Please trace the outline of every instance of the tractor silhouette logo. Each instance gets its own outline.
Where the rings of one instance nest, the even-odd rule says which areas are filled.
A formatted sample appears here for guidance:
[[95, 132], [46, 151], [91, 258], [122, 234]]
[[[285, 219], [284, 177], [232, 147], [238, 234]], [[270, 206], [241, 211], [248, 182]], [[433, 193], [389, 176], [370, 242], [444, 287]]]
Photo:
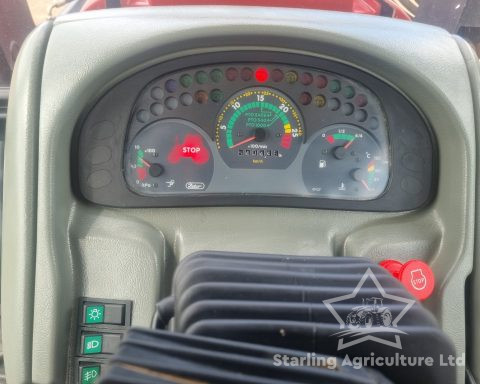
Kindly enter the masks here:
[[[322, 301], [332, 315], [339, 323], [340, 331], [330, 335], [338, 338], [338, 351], [369, 341], [378, 343], [398, 349], [402, 349], [400, 335], [406, 335], [405, 331], [399, 328], [398, 324], [415, 303], [413, 299], [399, 296], [386, 292], [372, 270], [368, 268], [352, 292]], [[427, 281], [421, 270], [416, 270], [411, 273], [412, 282], [420, 289]], [[362, 297], [365, 283], [370, 288], [376, 288], [378, 295], [370, 296]], [[350, 311], [345, 317], [344, 305], [349, 305]], [[393, 313], [388, 306], [384, 305], [384, 301], [392, 305]], [[359, 303], [361, 298], [361, 305], [355, 304], [351, 308], [352, 302]]]
[[362, 305], [354, 307], [352, 311], [347, 315], [346, 324], [350, 329], [356, 329], [361, 327], [370, 328], [373, 326], [378, 327], [390, 327], [392, 324], [392, 313], [388, 307], [383, 306], [383, 298], [373, 297], [372, 298], [362, 299]]
[[422, 290], [426, 287], [427, 281], [426, 277], [423, 273], [422, 269], [411, 270], [411, 283], [414, 289], [418, 290]]

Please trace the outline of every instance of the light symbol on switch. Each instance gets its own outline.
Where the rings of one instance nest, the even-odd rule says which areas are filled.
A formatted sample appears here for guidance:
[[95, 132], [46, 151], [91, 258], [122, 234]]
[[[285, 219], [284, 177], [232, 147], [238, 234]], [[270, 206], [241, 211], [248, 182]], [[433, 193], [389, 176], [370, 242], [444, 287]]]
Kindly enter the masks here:
[[100, 345], [99, 341], [95, 340], [94, 340], [87, 342], [87, 348], [88, 350], [93, 349], [95, 349], [99, 347]]
[[97, 308], [93, 308], [89, 311], [88, 315], [90, 320], [94, 321], [98, 320], [102, 317], [102, 313], [101, 309]]
[[98, 372], [96, 370], [92, 370], [90, 371], [86, 371], [84, 378], [84, 380], [88, 381], [92, 381], [94, 379], [98, 376]]
[[81, 384], [94, 384], [97, 380], [100, 374], [100, 366], [87, 366], [82, 368], [82, 377]]

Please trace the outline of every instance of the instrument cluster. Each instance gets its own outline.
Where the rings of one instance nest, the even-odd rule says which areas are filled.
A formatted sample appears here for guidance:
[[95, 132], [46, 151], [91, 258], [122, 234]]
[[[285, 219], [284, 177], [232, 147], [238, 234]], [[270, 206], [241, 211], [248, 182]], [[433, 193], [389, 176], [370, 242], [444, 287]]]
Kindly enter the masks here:
[[[125, 157], [125, 174], [128, 185], [136, 193], [143, 195], [162, 195], [172, 193], [263, 193], [361, 200], [378, 197], [385, 189], [389, 180], [390, 164], [387, 122], [378, 99], [373, 93], [357, 82], [338, 75], [309, 68], [273, 65], [240, 63], [191, 68], [159, 78], [144, 90], [133, 112], [131, 139]], [[206, 117], [199, 122], [198, 114]]]
[[[263, 61], [248, 61], [207, 63], [191, 66], [173, 65], [171, 70], [155, 76], [155, 68], [127, 80], [110, 91], [93, 110], [84, 123], [91, 126], [80, 131], [80, 187], [84, 195], [97, 197], [89, 200], [123, 206], [164, 206], [232, 204], [312, 206], [316, 207], [375, 210], [400, 210], [424, 204], [431, 194], [432, 180], [434, 169], [434, 148], [430, 130], [414, 107], [396, 91], [372, 76], [343, 65], [322, 61], [320, 66], [308, 66], [303, 63], [273, 62]], [[98, 173], [97, 164], [90, 159], [103, 156], [94, 138], [106, 123], [112, 123], [112, 135], [123, 126], [123, 141], [112, 143], [111, 152], [119, 170]], [[148, 83], [139, 89], [130, 105], [126, 105], [126, 100], [133, 98], [120, 93], [122, 88], [130, 89], [150, 77]], [[114, 108], [123, 102], [129, 113], [117, 113], [117, 120], [102, 121], [101, 113], [115, 115]], [[89, 175], [85, 175], [85, 161], [89, 161]], [[114, 195], [109, 199], [104, 195], [108, 189]], [[125, 190], [118, 193], [115, 184]]]

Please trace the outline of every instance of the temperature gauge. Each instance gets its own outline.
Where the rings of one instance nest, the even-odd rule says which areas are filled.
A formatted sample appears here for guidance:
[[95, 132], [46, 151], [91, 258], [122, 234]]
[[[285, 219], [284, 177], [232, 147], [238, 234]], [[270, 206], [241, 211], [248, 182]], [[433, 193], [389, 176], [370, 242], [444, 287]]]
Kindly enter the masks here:
[[207, 189], [213, 174], [213, 162], [211, 152], [208, 145], [199, 128], [190, 122], [178, 119], [157, 121], [140, 131], [133, 141], [125, 157], [126, 161], [125, 174], [126, 180], [130, 188], [139, 194], [150, 195], [162, 193], [171, 193], [186, 192], [197, 193]]
[[343, 124], [328, 127], [320, 132], [309, 145], [303, 161], [302, 172], [305, 185], [310, 193], [330, 198], [338, 198], [356, 200], [366, 200], [373, 199], [382, 194], [387, 185], [389, 177], [389, 167], [388, 148], [382, 148], [370, 134], [360, 128], [352, 125]]

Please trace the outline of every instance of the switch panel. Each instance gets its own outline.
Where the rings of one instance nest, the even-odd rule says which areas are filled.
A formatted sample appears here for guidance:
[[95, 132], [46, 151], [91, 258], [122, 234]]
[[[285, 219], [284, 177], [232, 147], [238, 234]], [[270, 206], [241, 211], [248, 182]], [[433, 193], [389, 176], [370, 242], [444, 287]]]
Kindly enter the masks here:
[[100, 376], [109, 356], [115, 353], [126, 331], [131, 324], [132, 310], [132, 301], [97, 298], [82, 297], [79, 302], [78, 311], [78, 319], [76, 356], [74, 358], [74, 365], [76, 372], [73, 378], [75, 384], [94, 384], [99, 381]]

